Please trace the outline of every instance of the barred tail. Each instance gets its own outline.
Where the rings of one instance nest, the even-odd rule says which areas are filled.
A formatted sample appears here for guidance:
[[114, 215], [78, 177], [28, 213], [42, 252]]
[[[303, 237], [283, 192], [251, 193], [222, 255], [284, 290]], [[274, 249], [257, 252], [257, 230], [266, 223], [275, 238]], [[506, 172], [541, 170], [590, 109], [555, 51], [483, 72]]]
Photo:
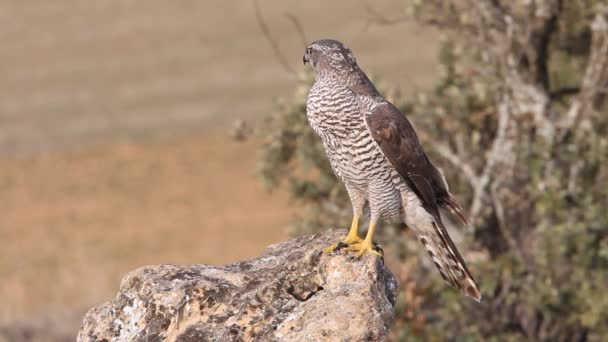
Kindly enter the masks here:
[[440, 220], [436, 220], [436, 222], [432, 222], [433, 230], [429, 229], [424, 232], [418, 231], [418, 237], [427, 250], [440, 273], [443, 279], [451, 286], [459, 290], [464, 294], [471, 297], [477, 301], [481, 301], [481, 292], [458, 250], [452, 241]]

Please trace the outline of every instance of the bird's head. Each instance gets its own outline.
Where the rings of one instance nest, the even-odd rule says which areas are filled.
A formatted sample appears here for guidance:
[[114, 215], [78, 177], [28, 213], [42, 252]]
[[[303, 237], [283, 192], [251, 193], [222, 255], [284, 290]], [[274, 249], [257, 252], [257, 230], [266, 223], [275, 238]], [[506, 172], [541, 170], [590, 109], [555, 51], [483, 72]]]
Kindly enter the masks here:
[[306, 49], [303, 58], [303, 64], [309, 63], [312, 67], [317, 77], [332, 75], [342, 75], [357, 70], [357, 64], [354, 56], [351, 50], [342, 43], [336, 40], [328, 39], [322, 39], [311, 43]]

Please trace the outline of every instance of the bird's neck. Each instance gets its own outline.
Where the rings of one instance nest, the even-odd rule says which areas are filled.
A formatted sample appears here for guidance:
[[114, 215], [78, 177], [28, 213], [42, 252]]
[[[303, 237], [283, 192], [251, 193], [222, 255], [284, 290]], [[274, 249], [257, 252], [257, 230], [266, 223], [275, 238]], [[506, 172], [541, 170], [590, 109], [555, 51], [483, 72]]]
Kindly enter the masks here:
[[361, 87], [361, 84], [368, 84], [373, 86], [367, 77], [364, 72], [357, 67], [353, 67], [352, 69], [346, 70], [342, 69], [338, 71], [336, 70], [320, 70], [316, 72], [316, 79], [318, 83], [324, 84], [328, 84], [333, 86], [338, 85], [342, 85], [349, 88], [354, 89]]

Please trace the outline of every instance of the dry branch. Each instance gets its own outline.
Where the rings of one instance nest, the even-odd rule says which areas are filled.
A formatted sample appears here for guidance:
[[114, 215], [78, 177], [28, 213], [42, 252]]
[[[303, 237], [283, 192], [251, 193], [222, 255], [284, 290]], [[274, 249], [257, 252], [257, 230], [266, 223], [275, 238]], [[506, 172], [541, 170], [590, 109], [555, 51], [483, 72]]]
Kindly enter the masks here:
[[270, 45], [274, 55], [283, 68], [287, 72], [291, 75], [296, 75], [296, 73], [292, 67], [291, 67], [286, 58], [280, 50], [277, 40], [273, 37], [267, 24], [262, 15], [258, 0], [253, 0], [254, 7], [255, 11], [256, 20], [258, 24], [262, 33]]

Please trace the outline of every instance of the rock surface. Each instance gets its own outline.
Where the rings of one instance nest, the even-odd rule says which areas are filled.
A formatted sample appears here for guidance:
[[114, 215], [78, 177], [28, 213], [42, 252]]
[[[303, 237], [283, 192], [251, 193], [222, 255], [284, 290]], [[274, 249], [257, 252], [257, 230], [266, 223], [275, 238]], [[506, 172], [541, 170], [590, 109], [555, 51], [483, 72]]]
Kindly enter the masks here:
[[92, 309], [87, 313], [78, 336], [78, 341], [299, 341], [377, 341], [385, 339], [393, 317], [397, 282], [378, 256], [369, 255], [357, 260], [346, 254], [321, 255], [322, 248], [341, 239], [346, 232], [339, 230], [294, 239], [268, 247], [260, 257], [224, 266], [194, 265], [169, 265], [147, 266], [131, 272], [122, 280], [119, 292], [115, 299]]

